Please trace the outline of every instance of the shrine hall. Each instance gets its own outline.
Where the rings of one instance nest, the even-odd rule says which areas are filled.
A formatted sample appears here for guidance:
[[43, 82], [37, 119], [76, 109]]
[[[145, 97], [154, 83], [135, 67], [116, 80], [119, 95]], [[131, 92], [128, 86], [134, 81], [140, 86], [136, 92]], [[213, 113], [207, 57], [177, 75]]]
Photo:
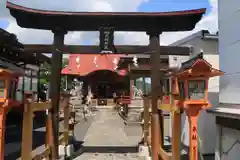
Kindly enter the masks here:
[[[123, 95], [132, 95], [134, 82], [139, 76], [135, 76], [133, 80], [131, 69], [134, 65], [138, 67], [135, 68], [139, 68], [137, 61], [140, 61], [134, 57], [128, 57], [123, 54], [102, 54], [104, 55], [98, 54], [74, 54], [69, 56], [69, 64], [61, 71], [63, 75], [67, 75], [69, 81], [73, 81], [74, 78], [79, 80], [79, 81], [83, 82], [83, 89], [86, 91], [89, 86], [91, 87], [91, 92], [93, 93], [94, 99], [104, 99], [108, 102], [112, 102], [113, 97], [114, 93], [118, 96]], [[127, 59], [129, 59], [127, 63], [128, 63], [128, 67], [123, 66], [126, 64]]]
[[95, 99], [100, 99], [98, 98], [104, 99], [113, 98], [113, 93], [119, 93], [122, 91], [130, 91], [130, 87], [128, 75], [128, 71], [124, 69], [118, 71], [118, 65], [121, 55], [119, 54], [106, 54], [102, 55], [96, 54], [75, 54], [69, 56], [69, 62], [68, 66], [62, 69], [62, 74], [67, 75], [70, 77], [69, 79], [77, 78], [78, 80], [83, 82], [85, 88], [91, 85], [91, 90]]

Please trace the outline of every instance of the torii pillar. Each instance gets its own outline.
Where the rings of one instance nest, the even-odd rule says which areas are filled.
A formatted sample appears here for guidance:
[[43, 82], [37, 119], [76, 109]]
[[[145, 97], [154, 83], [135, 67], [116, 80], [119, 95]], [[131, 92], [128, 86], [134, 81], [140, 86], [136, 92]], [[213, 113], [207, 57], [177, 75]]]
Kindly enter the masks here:
[[52, 59], [51, 57], [52, 63], [50, 81], [50, 96], [52, 104], [52, 110], [49, 112], [52, 112], [52, 119], [53, 135], [52, 139], [54, 144], [51, 145], [53, 146], [49, 146], [52, 148], [52, 158], [58, 158], [58, 149], [59, 129], [59, 107], [60, 91], [61, 79], [62, 59], [62, 53], [64, 45], [64, 37], [66, 33], [68, 32], [61, 28], [57, 28], [53, 30], [52, 31], [54, 35], [53, 44]]
[[[161, 92], [163, 91], [161, 90], [160, 77], [159, 71], [160, 65], [160, 44], [159, 35], [162, 33], [156, 32], [146, 32], [149, 36], [149, 47], [151, 54], [150, 53], [151, 69], [151, 103], [152, 108], [151, 125], [151, 134], [152, 154], [152, 158], [153, 160], [157, 160], [159, 159], [159, 155], [158, 154], [160, 146], [163, 145], [163, 134], [162, 136], [163, 131], [159, 130], [163, 127], [160, 127], [160, 123], [163, 123], [159, 121], [158, 103], [158, 97], [162, 95]], [[162, 119], [164, 118], [159, 118]]]

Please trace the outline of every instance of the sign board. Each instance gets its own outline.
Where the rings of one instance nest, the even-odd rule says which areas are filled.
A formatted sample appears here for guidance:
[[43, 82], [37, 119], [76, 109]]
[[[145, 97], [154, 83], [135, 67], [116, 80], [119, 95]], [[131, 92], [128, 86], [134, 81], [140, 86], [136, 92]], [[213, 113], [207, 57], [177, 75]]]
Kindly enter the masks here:
[[114, 43], [114, 29], [111, 27], [100, 27], [100, 43], [99, 47], [100, 49], [100, 53], [113, 53], [115, 52]]

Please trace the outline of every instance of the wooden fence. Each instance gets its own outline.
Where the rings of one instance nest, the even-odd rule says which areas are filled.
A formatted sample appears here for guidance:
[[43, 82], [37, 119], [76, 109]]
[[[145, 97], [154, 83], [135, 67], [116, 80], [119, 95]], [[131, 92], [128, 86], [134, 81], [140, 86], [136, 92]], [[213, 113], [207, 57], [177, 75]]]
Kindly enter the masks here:
[[[52, 128], [53, 130], [52, 121], [52, 115], [53, 117], [51, 110], [52, 108], [51, 101], [45, 102], [34, 102], [32, 101], [32, 97], [26, 97], [25, 99], [23, 119], [22, 140], [21, 160], [41, 160], [45, 158], [46, 160], [51, 159], [56, 159], [56, 156], [53, 151], [55, 148], [53, 145], [53, 135]], [[42, 152], [35, 154], [33, 154], [32, 146], [33, 129], [34, 113], [40, 111], [46, 111], [46, 136], [45, 147]], [[64, 132], [59, 138], [59, 144], [66, 145], [64, 146], [68, 145], [69, 135], [69, 121], [70, 113], [69, 100], [69, 96], [65, 96], [63, 100], [60, 101], [60, 107], [64, 109]]]

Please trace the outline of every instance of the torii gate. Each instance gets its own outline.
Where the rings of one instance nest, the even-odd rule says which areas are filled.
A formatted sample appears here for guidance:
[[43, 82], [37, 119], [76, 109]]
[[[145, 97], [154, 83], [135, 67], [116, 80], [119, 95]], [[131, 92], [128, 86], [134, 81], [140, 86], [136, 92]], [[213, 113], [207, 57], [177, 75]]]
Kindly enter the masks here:
[[[52, 55], [51, 90], [51, 94], [53, 118], [53, 123], [54, 143], [56, 148], [54, 152], [58, 155], [58, 138], [59, 130], [58, 126], [59, 112], [60, 82], [62, 57], [64, 46], [64, 37], [67, 31], [97, 31], [103, 27], [110, 27], [115, 31], [129, 31], [146, 32], [149, 36], [149, 45], [148, 50], [151, 54], [150, 55], [152, 65], [151, 70], [151, 82], [152, 122], [152, 140], [152, 156], [153, 160], [158, 160], [158, 153], [159, 145], [159, 120], [157, 104], [158, 96], [163, 94], [161, 92], [159, 68], [159, 58], [161, 49], [159, 46], [160, 42], [159, 35], [165, 31], [189, 31], [193, 29], [198, 21], [201, 19], [206, 10], [207, 9], [201, 9], [185, 11], [167, 12], [156, 12], [152, 13], [140, 12], [66, 12], [55, 11], [39, 10], [17, 5], [7, 1], [7, 7], [10, 11], [11, 15], [16, 19], [17, 23], [20, 27], [27, 28], [50, 30], [52, 31], [54, 35]], [[129, 20], [129, 24], [125, 22]]]

